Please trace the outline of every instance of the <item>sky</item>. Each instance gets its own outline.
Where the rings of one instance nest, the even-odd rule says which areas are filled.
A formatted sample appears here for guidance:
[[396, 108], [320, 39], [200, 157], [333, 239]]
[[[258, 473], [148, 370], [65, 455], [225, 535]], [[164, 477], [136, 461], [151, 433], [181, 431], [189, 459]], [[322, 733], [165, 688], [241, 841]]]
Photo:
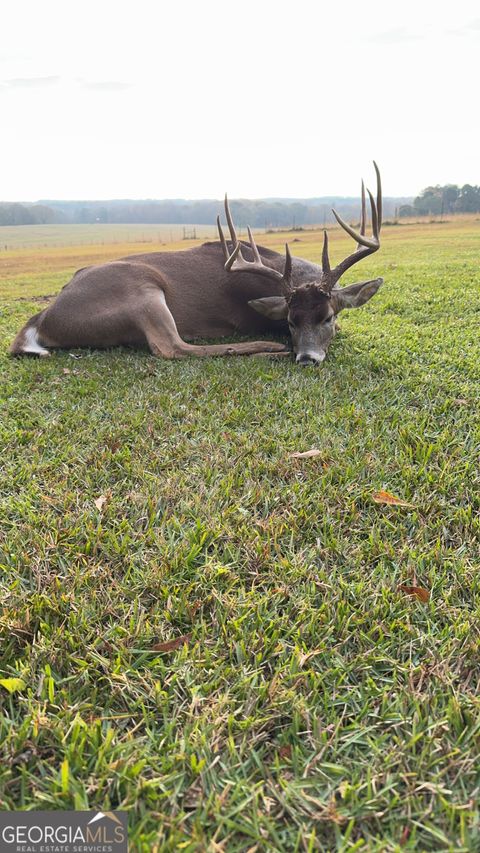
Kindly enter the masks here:
[[242, 0], [236, 3], [214, 0], [115, 0], [16, 0], [2, 6], [0, 41], [0, 200], [151, 198], [220, 198], [227, 189], [231, 197], [304, 197], [357, 194], [362, 175], [373, 185], [372, 158], [380, 164], [386, 196], [413, 196], [429, 184], [480, 182], [479, 106], [480, 8], [478, 0], [377, 2], [305, 0]]

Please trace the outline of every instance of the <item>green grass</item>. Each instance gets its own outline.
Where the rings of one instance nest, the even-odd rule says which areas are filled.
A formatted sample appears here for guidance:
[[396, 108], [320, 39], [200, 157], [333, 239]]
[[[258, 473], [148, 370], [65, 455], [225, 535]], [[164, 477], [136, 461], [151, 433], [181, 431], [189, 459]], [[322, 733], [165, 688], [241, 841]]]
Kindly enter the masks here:
[[[479, 851], [480, 721], [480, 502], [478, 393], [480, 374], [480, 228], [472, 222], [463, 228], [390, 229], [382, 253], [365, 263], [359, 277], [385, 272], [386, 283], [378, 296], [362, 309], [345, 313], [327, 361], [317, 370], [264, 359], [161, 361], [130, 351], [63, 353], [41, 361], [8, 359], [6, 346], [20, 325], [38, 306], [16, 297], [38, 291], [34, 272], [11, 281], [1, 314], [1, 591], [2, 597], [0, 678], [21, 677], [24, 686], [12, 694], [0, 686], [0, 809], [122, 808], [129, 812], [131, 849], [142, 851]], [[372, 493], [384, 488], [414, 505], [414, 510], [374, 504]], [[397, 590], [400, 583], [421, 585], [431, 592], [427, 605]], [[187, 642], [170, 651], [155, 650], [156, 645], [187, 635]], [[288, 454], [316, 447], [322, 452], [311, 459], [291, 459]], [[318, 258], [322, 246], [309, 242], [305, 255]], [[108, 499], [100, 512], [94, 503], [101, 495]]]

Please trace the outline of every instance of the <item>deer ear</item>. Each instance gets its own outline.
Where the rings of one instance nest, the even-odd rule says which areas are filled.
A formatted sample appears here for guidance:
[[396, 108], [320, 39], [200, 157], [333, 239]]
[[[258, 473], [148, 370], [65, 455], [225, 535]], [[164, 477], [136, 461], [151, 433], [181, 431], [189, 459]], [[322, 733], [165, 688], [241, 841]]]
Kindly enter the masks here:
[[288, 314], [288, 307], [287, 300], [282, 296], [272, 296], [248, 301], [249, 306], [259, 313], [264, 315], [273, 320], [282, 320], [287, 318]]
[[373, 297], [383, 282], [383, 278], [377, 278], [377, 279], [360, 282], [347, 286], [333, 290], [331, 296], [332, 306], [334, 310], [335, 314], [346, 308], [356, 308], [364, 305], [367, 301]]

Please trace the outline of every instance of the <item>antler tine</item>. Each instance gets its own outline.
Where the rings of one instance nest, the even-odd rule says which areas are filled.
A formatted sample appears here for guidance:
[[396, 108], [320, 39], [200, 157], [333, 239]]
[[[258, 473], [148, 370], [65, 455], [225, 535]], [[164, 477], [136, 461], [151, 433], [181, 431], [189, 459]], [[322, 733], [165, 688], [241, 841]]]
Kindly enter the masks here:
[[[335, 209], [331, 209], [339, 225], [356, 241], [359, 246], [366, 247], [373, 249], [378, 248], [378, 241], [375, 239], [370, 239], [359, 233], [351, 226], [342, 219]], [[370, 196], [372, 205], [374, 205], [373, 197]], [[372, 206], [372, 220], [373, 218], [373, 208]]]
[[294, 287], [292, 277], [292, 258], [289, 247], [288, 243], [285, 243], [285, 263], [284, 270], [282, 278], [282, 287], [286, 294], [290, 294], [293, 293]]
[[[291, 281], [292, 265], [292, 259], [288, 243], [285, 243], [285, 264], [282, 279], [285, 283]], [[251, 248], [254, 258], [254, 262], [263, 265], [262, 259], [255, 242], [250, 226], [247, 226], [247, 229]]]
[[382, 189], [380, 172], [377, 163], [373, 161], [374, 168], [375, 168], [377, 183], [377, 199], [376, 206], [378, 218], [378, 233], [380, 233], [382, 222], [383, 209], [382, 208]]
[[226, 262], [229, 258], [229, 253], [225, 238], [221, 224], [219, 214], [216, 219], [218, 232], [224, 255]]
[[292, 285], [291, 279], [292, 271], [292, 258], [289, 247], [288, 243], [286, 243], [285, 246], [286, 259], [285, 264], [283, 276], [284, 281], [288, 281]]
[[261, 258], [252, 233], [250, 226], [247, 226], [247, 228], [250, 244], [251, 249], [254, 256], [254, 260], [257, 262], [262, 263]]
[[224, 205], [225, 209], [225, 213], [229, 229], [231, 240], [235, 246], [238, 241], [237, 236], [230, 210], [229, 205], [228, 198], [226, 192], [225, 197]]
[[[363, 237], [365, 235], [366, 223], [366, 207], [365, 190], [365, 186], [362, 178], [361, 187], [361, 212], [360, 233]], [[357, 245], [357, 249], [359, 249], [361, 245], [359, 242]]]
[[375, 202], [373, 198], [372, 194], [367, 187], [367, 191], [369, 196], [371, 209], [372, 219], [372, 230], [374, 238], [378, 244], [378, 221], [377, 210]]
[[292, 259], [288, 245], [286, 245], [286, 256], [283, 274], [277, 270], [265, 264], [261, 256], [252, 233], [251, 228], [247, 225], [249, 244], [253, 257], [252, 261], [246, 260], [242, 254], [242, 244], [238, 239], [228, 203], [227, 195], [225, 195], [225, 213], [231, 237], [234, 247], [230, 254], [220, 221], [220, 217], [217, 217], [217, 226], [225, 261], [224, 267], [227, 272], [243, 272], [256, 273], [279, 282], [285, 291], [289, 292], [293, 289], [292, 278]]
[[225, 270], [230, 271], [238, 257], [241, 262], [245, 263], [243, 258], [241, 254], [241, 244], [242, 243], [238, 242], [233, 251], [228, 257], [224, 266]]
[[[342, 219], [335, 209], [331, 209], [337, 221], [344, 230], [357, 241], [358, 247], [366, 247], [374, 250], [378, 249], [379, 221], [381, 224], [382, 202], [382, 198], [380, 174], [377, 166], [374, 161], [377, 178], [377, 204], [376, 204], [370, 191], [367, 189], [370, 201], [372, 217], [372, 223], [373, 239], [367, 238], [362, 231], [362, 224], [359, 232], [354, 229]], [[363, 223], [364, 215], [364, 185], [362, 180], [362, 214], [361, 223]], [[377, 223], [377, 228], [374, 227], [374, 223]]]
[[322, 272], [327, 275], [331, 270], [330, 265], [328, 247], [328, 234], [325, 228], [324, 232], [324, 236], [322, 254]]
[[375, 201], [371, 192], [367, 189], [370, 203], [372, 223], [372, 236], [368, 238], [365, 234], [367, 221], [366, 210], [365, 188], [362, 180], [361, 197], [361, 209], [360, 230], [357, 231], [342, 219], [334, 208], [332, 211], [338, 223], [357, 243], [355, 251], [338, 264], [335, 268], [325, 275], [325, 282], [331, 289], [344, 273], [347, 270], [361, 259], [378, 250], [380, 246], [380, 233], [382, 221], [382, 191], [380, 173], [377, 165], [374, 161], [377, 180], [377, 197]]

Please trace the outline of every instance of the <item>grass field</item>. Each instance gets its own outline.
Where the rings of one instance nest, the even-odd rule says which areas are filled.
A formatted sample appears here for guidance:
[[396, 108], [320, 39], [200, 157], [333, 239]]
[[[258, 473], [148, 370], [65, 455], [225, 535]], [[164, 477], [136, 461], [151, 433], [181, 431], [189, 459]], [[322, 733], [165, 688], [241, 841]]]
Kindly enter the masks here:
[[26, 226], [4, 226], [0, 228], [0, 262], [4, 251], [35, 248], [40, 249], [55, 247], [61, 248], [73, 246], [109, 245], [127, 243], [155, 243], [162, 246], [169, 243], [183, 241], [184, 235], [189, 236], [194, 229], [199, 240], [216, 239], [217, 230], [215, 225], [187, 225], [141, 224], [131, 223], [127, 224], [46, 225]]
[[[56, 293], [76, 267], [145, 249], [139, 244], [8, 250], [1, 253], [1, 510], [0, 809], [121, 808], [129, 812], [131, 849], [141, 851], [480, 851], [480, 501], [478, 392], [480, 376], [480, 222], [471, 221], [385, 229], [382, 249], [344, 280], [384, 274], [385, 286], [365, 308], [345, 313], [326, 362], [318, 369], [301, 369], [283, 359], [155, 361], [148, 353], [128, 351], [61, 353], [42, 361], [8, 359], [8, 345], [21, 324], [38, 308], [38, 297]], [[319, 261], [322, 235], [305, 231], [291, 247], [295, 254]], [[412, 506], [387, 506], [372, 500], [377, 490], [387, 490]], [[337, 230], [331, 234], [333, 260], [352, 247]], [[284, 235], [262, 236], [262, 243], [281, 250]], [[426, 590], [427, 602], [398, 588], [402, 585]], [[291, 458], [293, 451], [320, 450], [312, 458]]]

